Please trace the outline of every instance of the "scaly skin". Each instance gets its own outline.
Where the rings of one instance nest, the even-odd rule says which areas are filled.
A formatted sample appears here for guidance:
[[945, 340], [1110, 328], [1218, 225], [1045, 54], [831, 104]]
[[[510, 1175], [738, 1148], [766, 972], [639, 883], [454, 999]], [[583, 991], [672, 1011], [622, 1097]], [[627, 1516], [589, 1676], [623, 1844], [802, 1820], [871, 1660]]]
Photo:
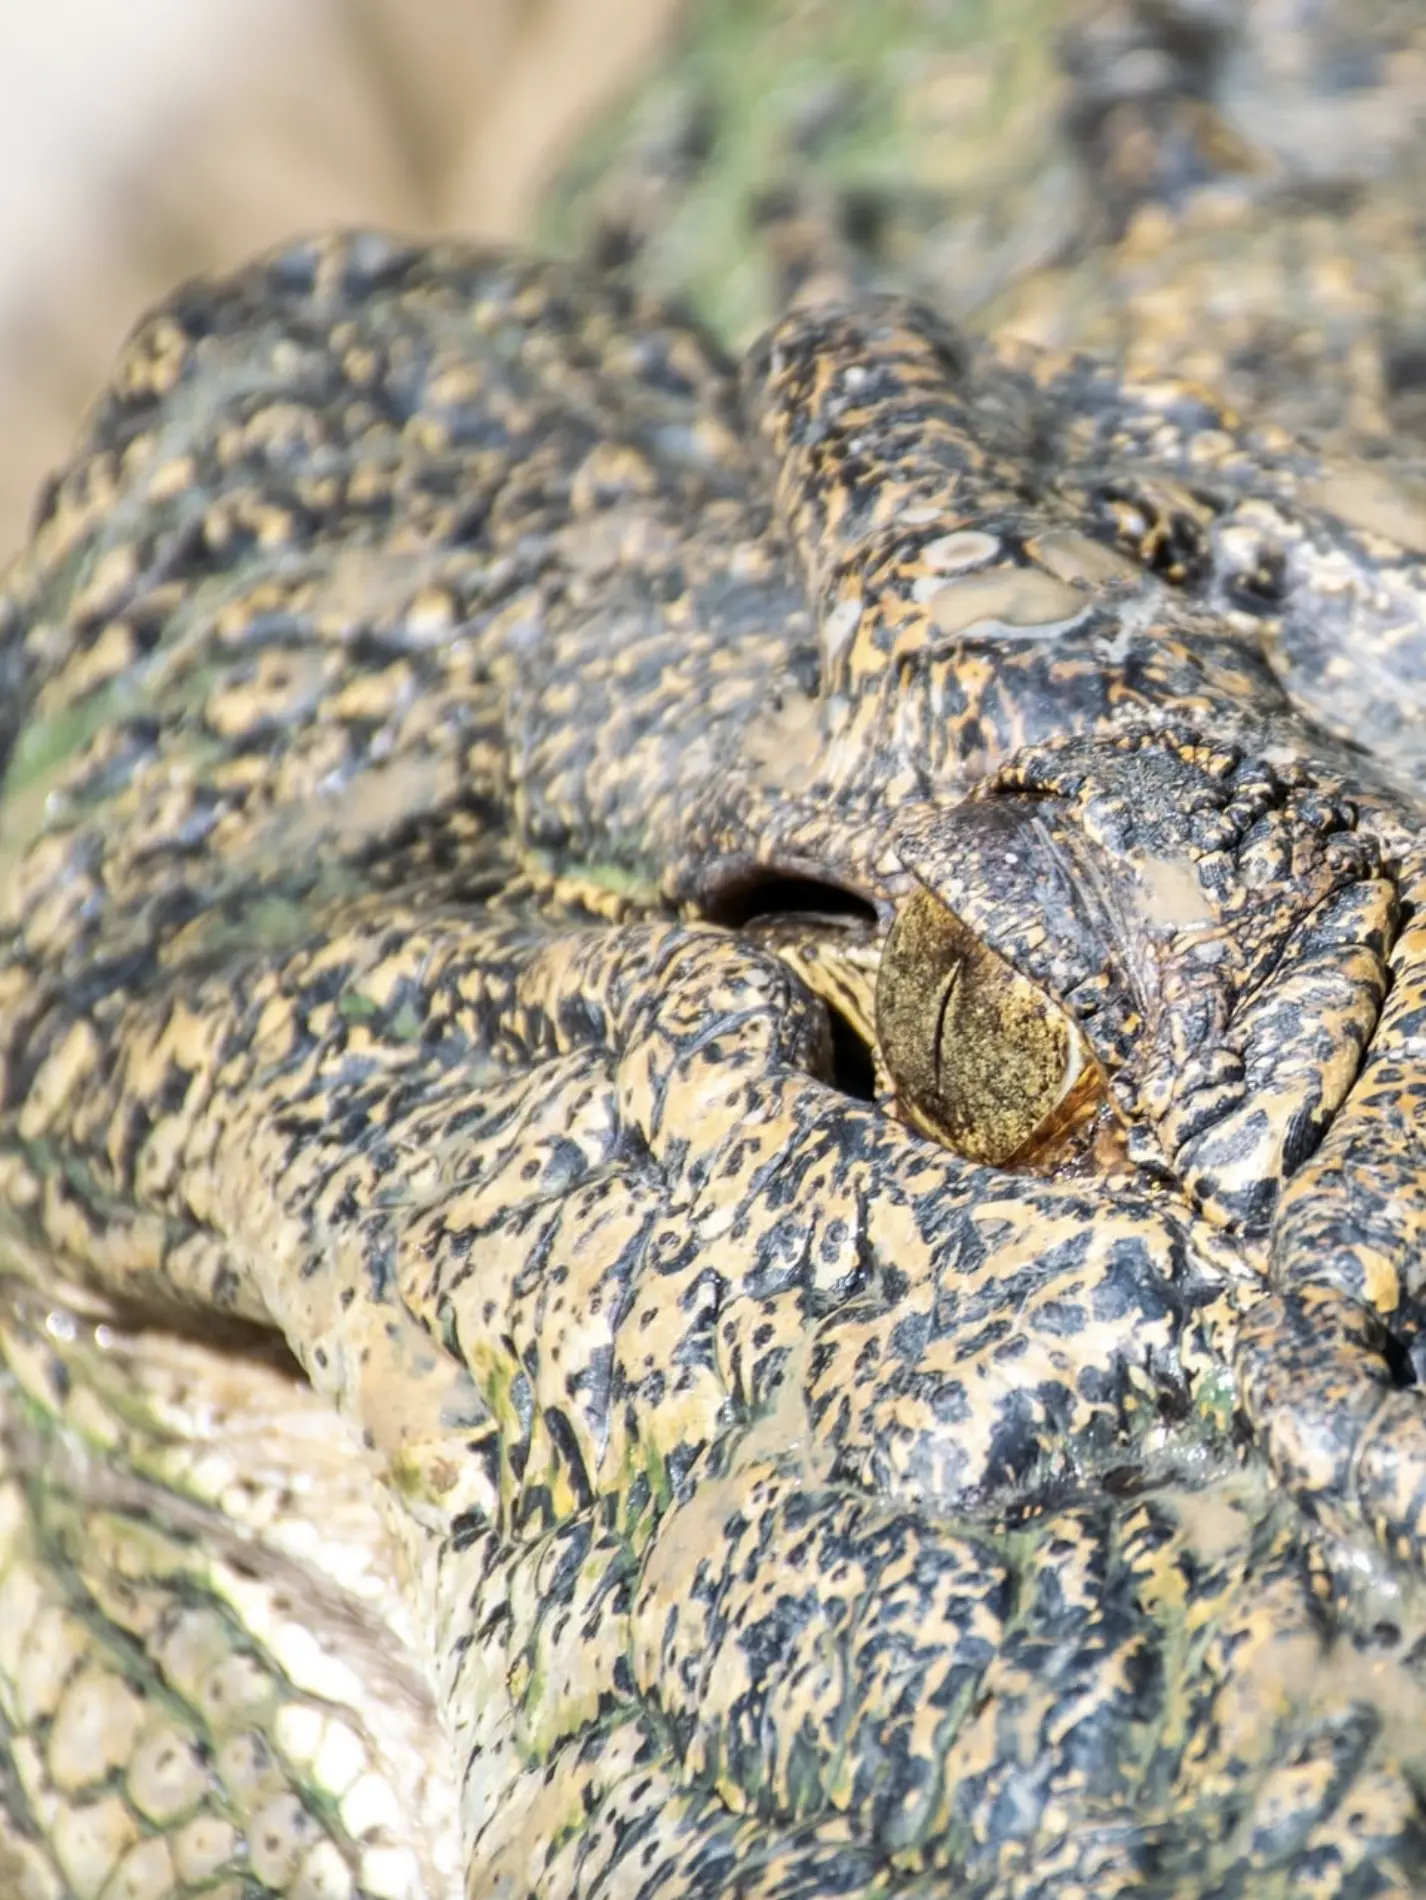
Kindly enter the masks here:
[[794, 299], [879, 290], [916, 293], [957, 319], [1056, 348], [1091, 348], [1133, 374], [1172, 374], [1288, 427], [1421, 445], [1426, 436], [1426, 24], [1419, 8], [1399, 0], [977, 0], [936, 7], [914, 0], [689, 0], [669, 54], [583, 138], [547, 199], [540, 238], [557, 249], [620, 260], [643, 287], [687, 299], [721, 333], [743, 346]]
[[[7, 585], [1, 649], [16, 737], [0, 812], [0, 1152], [5, 1210], [0, 1548], [0, 1869], [25, 1896], [823, 1895], [1409, 1894], [1426, 1878], [1420, 1808], [1426, 1441], [1410, 1368], [1422, 1271], [1426, 810], [1417, 796], [1420, 557], [1342, 512], [1340, 470], [1172, 385], [961, 339], [916, 305], [870, 301], [788, 317], [736, 372], [701, 335], [616, 285], [550, 268], [362, 236], [303, 244], [176, 297], [137, 333]], [[1099, 1093], [1065, 1148], [990, 1168], [907, 1126], [888, 1053], [855, 1049], [892, 918], [925, 892], [1076, 1025]], [[1360, 692], [1375, 758], [1323, 729]]]

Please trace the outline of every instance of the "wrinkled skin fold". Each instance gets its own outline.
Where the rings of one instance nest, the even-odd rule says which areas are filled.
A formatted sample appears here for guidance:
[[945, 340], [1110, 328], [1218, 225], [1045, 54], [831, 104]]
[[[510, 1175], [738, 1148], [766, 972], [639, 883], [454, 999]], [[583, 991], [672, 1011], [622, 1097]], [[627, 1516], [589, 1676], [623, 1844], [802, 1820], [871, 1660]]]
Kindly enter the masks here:
[[[1410, 1893], [1426, 1878], [1420, 1799], [1426, 1428], [1413, 1380], [1422, 1272], [1426, 836], [1406, 694], [1352, 748], [1331, 735], [1330, 702], [1423, 661], [1420, 557], [1323, 504], [1330, 474], [1307, 447], [1255, 435], [1201, 394], [959, 337], [919, 306], [877, 300], [787, 317], [736, 369], [696, 331], [612, 283], [518, 261], [361, 235], [300, 244], [177, 296], [138, 331], [6, 585], [0, 630], [10, 760], [0, 810], [0, 1345], [0, 1870], [22, 1894], [288, 1896]], [[869, 966], [912, 893], [935, 903], [1074, 1025], [1103, 1084], [1097, 1138], [1044, 1167], [979, 1164], [907, 1125], [886, 1060], [851, 1065], [816, 970]], [[1197, 558], [1165, 576], [1152, 558], [1167, 505]]]

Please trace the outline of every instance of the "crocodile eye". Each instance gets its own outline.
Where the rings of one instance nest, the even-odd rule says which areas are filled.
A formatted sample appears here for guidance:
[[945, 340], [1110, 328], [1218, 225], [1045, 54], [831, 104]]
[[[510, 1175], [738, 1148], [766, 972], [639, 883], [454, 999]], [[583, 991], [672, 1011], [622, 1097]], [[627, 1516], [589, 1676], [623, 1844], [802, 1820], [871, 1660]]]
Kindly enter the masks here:
[[1079, 1030], [1055, 1003], [974, 936], [958, 918], [927, 891], [920, 890], [900, 908], [883, 949], [876, 991], [876, 1029], [882, 1058], [903, 1109], [922, 1131], [972, 1160], [998, 1165], [1013, 1161], [1059, 1127], [1091, 1062]]

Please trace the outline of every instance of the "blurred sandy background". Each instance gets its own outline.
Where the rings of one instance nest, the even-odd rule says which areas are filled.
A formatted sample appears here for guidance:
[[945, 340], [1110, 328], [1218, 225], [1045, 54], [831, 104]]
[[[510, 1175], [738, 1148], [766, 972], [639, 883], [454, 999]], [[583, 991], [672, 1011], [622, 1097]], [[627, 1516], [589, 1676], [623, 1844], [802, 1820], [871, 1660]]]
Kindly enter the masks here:
[[654, 50], [671, 23], [675, 0], [122, 0], [0, 0], [0, 562], [20, 542], [40, 478], [63, 454], [77, 419], [134, 318], [172, 283], [195, 270], [228, 264], [286, 233], [324, 223], [366, 221], [500, 238], [519, 234], [540, 186], [585, 118]]

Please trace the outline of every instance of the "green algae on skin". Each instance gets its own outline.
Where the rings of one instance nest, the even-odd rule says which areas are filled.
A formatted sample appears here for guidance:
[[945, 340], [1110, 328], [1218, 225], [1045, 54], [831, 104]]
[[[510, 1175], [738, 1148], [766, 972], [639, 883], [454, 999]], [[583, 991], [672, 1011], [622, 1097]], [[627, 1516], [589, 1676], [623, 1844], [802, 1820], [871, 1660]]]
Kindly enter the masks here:
[[814, 0], [794, 7], [769, 7], [752, 0], [691, 7], [669, 63], [596, 125], [551, 188], [541, 214], [540, 236], [559, 250], [580, 249], [603, 219], [619, 219], [626, 176], [629, 199], [662, 189], [667, 195], [638, 271], [656, 292], [684, 297], [723, 336], [741, 345], [770, 317], [779, 299], [764, 262], [748, 242], [749, 225], [773, 210], [790, 177], [841, 206], [854, 248], [860, 241], [890, 276], [905, 276], [965, 202], [981, 220], [993, 198], [998, 234], [987, 228], [982, 285], [963, 285], [965, 302], [983, 301], [1005, 272], [994, 256], [1011, 228], [1042, 229], [1062, 192], [1055, 170], [1057, 83], [1053, 64], [1054, 30], [1065, 14], [1063, 0], [927, 5], [921, 0]]

